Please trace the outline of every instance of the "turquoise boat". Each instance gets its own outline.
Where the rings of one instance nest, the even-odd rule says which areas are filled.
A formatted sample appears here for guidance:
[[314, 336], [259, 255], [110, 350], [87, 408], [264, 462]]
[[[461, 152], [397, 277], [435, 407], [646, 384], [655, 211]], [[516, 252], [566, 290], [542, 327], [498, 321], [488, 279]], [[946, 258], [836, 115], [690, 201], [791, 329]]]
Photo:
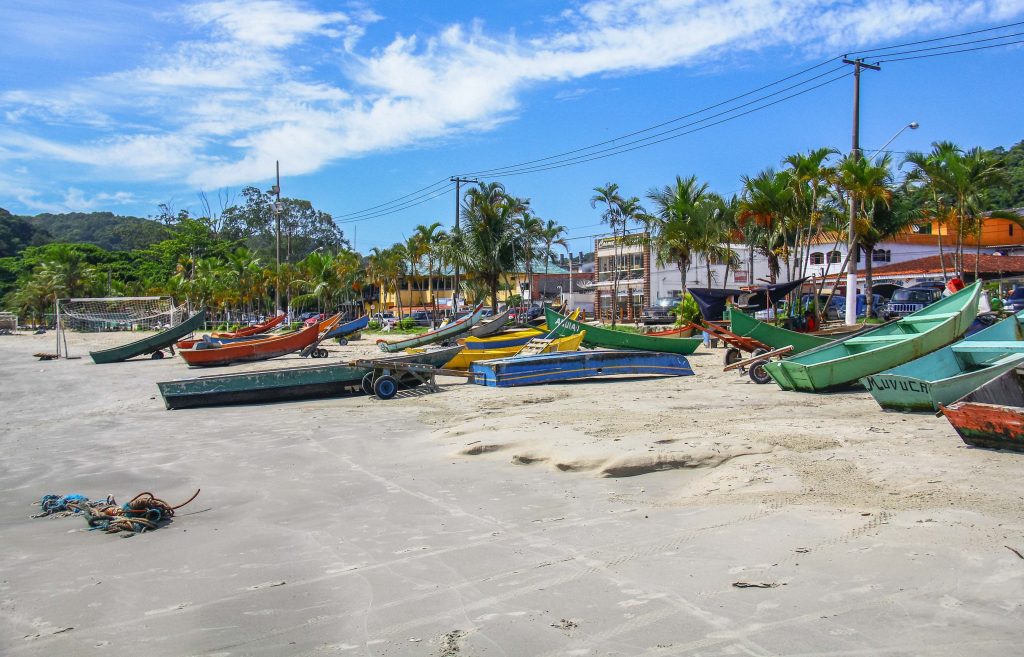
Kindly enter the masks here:
[[791, 358], [766, 363], [763, 368], [782, 389], [806, 392], [819, 392], [850, 385], [862, 378], [893, 368], [932, 352], [959, 339], [967, 330], [976, 316], [981, 284], [977, 282], [917, 312], [856, 336], [807, 351]]
[[465, 333], [482, 320], [484, 315], [483, 304], [479, 304], [471, 315], [453, 323], [432, 331], [393, 342], [382, 339], [377, 340], [378, 347], [385, 352], [395, 353], [409, 348], [418, 347], [445, 341]]
[[104, 350], [90, 352], [91, 359], [97, 364], [104, 364], [124, 361], [134, 357], [150, 353], [154, 359], [163, 357], [163, 349], [171, 347], [179, 340], [185, 336], [193, 333], [205, 323], [206, 315], [205, 309], [199, 311], [181, 323], [148, 337], [120, 346]]
[[1024, 310], [956, 343], [900, 366], [859, 380], [883, 409], [902, 411], [934, 411], [957, 400], [1007, 371], [1024, 364]]

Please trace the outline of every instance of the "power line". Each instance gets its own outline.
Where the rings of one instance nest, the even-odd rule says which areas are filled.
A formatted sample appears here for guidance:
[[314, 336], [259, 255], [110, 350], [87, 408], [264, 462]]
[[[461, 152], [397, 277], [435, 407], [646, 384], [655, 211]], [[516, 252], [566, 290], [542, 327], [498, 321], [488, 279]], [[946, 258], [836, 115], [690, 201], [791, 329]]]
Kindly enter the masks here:
[[921, 59], [961, 53], [996, 48], [1011, 45], [1024, 43], [1024, 39], [1014, 41], [962, 49], [941, 52], [923, 55], [910, 56], [879, 60], [878, 63], [896, 62], [901, 61]]
[[[836, 56], [744, 93], [674, 118], [604, 141], [553, 155], [499, 167], [471, 172], [462, 175], [479, 175], [489, 177], [521, 175], [581, 164], [648, 147], [739, 118], [804, 94], [845, 77], [848, 73], [790, 95], [707, 124], [710, 119], [731, 114], [786, 91], [798, 88], [832, 73], [842, 67], [830, 70], [738, 106], [677, 127], [622, 144], [600, 149], [621, 140], [644, 134], [727, 105], [806, 74], [841, 58]], [[847, 53], [847, 55], [875, 53], [879, 56], [906, 55], [933, 50], [943, 51], [923, 55], [895, 57], [878, 62], [893, 62], [955, 54], [1023, 43], [1019, 40], [971, 48], [949, 49], [961, 46], [1020, 36], [1023, 32], [967, 41], [909, 51], [881, 54], [886, 51], [959, 38], [1024, 25], [1023, 21], [956, 34]], [[387, 216], [420, 205], [451, 191], [451, 185], [436, 189], [447, 180], [442, 179], [422, 188], [378, 205], [336, 216], [337, 223], [351, 223]], [[699, 125], [690, 131], [683, 128]]]

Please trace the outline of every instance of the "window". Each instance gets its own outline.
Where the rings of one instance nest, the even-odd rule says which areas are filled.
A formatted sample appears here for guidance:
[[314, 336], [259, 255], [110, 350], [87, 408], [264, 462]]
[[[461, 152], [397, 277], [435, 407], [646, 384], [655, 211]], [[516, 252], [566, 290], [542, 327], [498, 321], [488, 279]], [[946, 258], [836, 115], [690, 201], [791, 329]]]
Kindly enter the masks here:
[[914, 227], [917, 229], [914, 231], [918, 234], [932, 234], [932, 225], [930, 222], [923, 224], [918, 224]]
[[875, 249], [872, 254], [872, 262], [891, 262], [891, 250]]
[[828, 258], [830, 263], [842, 263], [842, 253], [838, 251], [832, 251], [828, 253]]
[[810, 254], [810, 264], [815, 265], [820, 265], [824, 264], [825, 259], [824, 254], [818, 252], [814, 252]]

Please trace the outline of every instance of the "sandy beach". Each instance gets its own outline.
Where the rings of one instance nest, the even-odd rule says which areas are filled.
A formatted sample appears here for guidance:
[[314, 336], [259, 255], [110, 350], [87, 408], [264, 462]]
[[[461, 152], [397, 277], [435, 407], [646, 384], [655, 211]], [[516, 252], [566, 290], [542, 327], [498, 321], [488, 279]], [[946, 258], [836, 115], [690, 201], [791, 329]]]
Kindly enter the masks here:
[[[90, 361], [87, 350], [125, 342], [120, 334], [67, 335], [74, 360], [39, 362], [31, 354], [53, 350], [53, 334], [0, 336], [0, 409], [3, 461], [0, 471], [0, 652], [6, 655], [233, 655], [509, 655], [841, 655], [972, 656], [1020, 654], [1024, 608], [1024, 475], [1024, 455], [965, 447], [945, 420], [931, 415], [883, 413], [865, 391], [811, 396], [785, 392], [721, 369], [722, 351], [701, 348], [690, 359], [695, 377], [613, 380], [497, 390], [446, 378], [439, 394], [409, 391], [388, 402], [357, 395], [303, 402], [167, 411], [154, 382], [226, 371], [188, 369], [179, 357], [99, 366]], [[128, 538], [88, 531], [81, 517], [31, 518], [45, 493], [113, 494], [121, 503], [146, 490], [175, 504], [198, 490], [202, 492], [164, 528]], [[347, 346], [330, 345], [331, 360], [378, 353], [369, 334]], [[330, 362], [287, 358], [229, 368], [234, 371]]]

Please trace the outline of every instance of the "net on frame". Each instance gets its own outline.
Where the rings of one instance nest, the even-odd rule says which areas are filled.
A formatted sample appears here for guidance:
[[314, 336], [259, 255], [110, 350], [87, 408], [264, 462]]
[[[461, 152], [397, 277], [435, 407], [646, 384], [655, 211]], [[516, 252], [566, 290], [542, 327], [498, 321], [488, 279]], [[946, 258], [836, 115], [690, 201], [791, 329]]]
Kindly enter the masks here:
[[186, 318], [188, 309], [183, 305], [176, 307], [170, 297], [108, 297], [106, 298], [84, 298], [61, 300], [60, 305], [60, 318], [62, 329], [77, 331], [112, 331], [157, 330], [176, 325]]

